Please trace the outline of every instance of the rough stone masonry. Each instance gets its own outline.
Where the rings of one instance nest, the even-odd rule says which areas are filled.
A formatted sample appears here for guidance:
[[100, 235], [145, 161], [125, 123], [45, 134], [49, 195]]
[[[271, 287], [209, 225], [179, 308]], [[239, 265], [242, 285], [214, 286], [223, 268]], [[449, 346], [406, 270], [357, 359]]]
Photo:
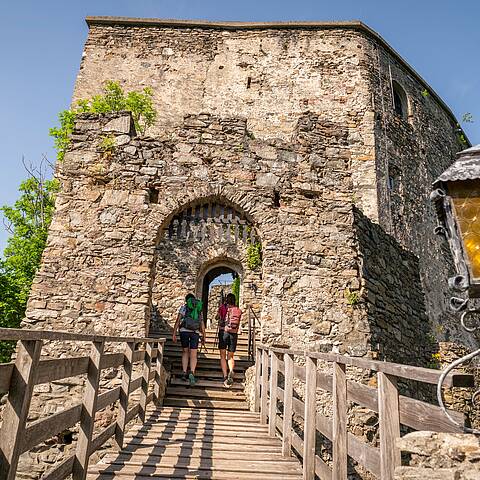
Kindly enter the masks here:
[[[41, 269], [34, 284], [27, 314], [26, 324], [89, 331], [145, 334], [148, 328], [153, 300], [164, 317], [170, 319], [187, 289], [201, 290], [201, 276], [218, 262], [231, 262], [242, 276], [242, 295], [254, 302], [263, 320], [265, 333], [361, 356], [370, 352], [418, 364], [429, 332], [440, 339], [461, 339], [446, 308], [447, 263], [433, 234], [434, 216], [427, 199], [431, 183], [452, 160], [459, 147], [453, 115], [431, 88], [374, 32], [360, 22], [328, 23], [248, 24], [125, 19], [88, 17], [90, 30], [75, 88], [73, 102], [100, 92], [105, 80], [118, 80], [127, 91], [150, 85], [160, 118], [143, 139], [135, 134], [127, 116], [82, 117], [77, 124], [70, 152], [58, 169], [62, 188]], [[245, 244], [212, 235], [164, 238], [174, 216], [211, 203], [232, 209], [258, 231], [264, 257], [260, 272], [249, 272], [245, 262]], [[99, 146], [106, 134], [116, 136], [116, 150], [107, 156]], [[400, 113], [394, 101], [403, 103]]]
[[[435, 217], [428, 200], [431, 182], [450, 164], [461, 147], [457, 139], [455, 117], [433, 90], [381, 37], [360, 22], [324, 23], [252, 24], [100, 18], [87, 18], [90, 27], [72, 102], [98, 94], [107, 80], [117, 80], [126, 91], [151, 86], [159, 120], [143, 137], [136, 134], [129, 112], [100, 115], [79, 115], [69, 150], [56, 172], [62, 185], [41, 266], [34, 282], [24, 323], [26, 327], [141, 336], [149, 333], [152, 320], [170, 326], [187, 290], [202, 294], [205, 276], [216, 267], [228, 267], [240, 275], [242, 307], [251, 305], [261, 318], [264, 339], [284, 344], [427, 366], [433, 340], [452, 340], [471, 346], [458, 330], [446, 307], [449, 263], [433, 233]], [[262, 261], [258, 269], [249, 268], [246, 250], [253, 241], [261, 243]], [[103, 138], [112, 136], [116, 147], [105, 151]]]

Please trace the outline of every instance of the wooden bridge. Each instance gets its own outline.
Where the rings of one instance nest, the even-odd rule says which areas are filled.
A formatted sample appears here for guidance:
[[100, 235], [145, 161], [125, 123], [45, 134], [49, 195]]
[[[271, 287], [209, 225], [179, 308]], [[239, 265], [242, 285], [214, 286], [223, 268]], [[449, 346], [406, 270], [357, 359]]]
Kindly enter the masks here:
[[[15, 363], [0, 365], [0, 394], [8, 392], [0, 434], [0, 480], [15, 479], [19, 456], [66, 429], [79, 425], [76, 451], [43, 475], [43, 480], [61, 480], [73, 474], [73, 479], [148, 478], [195, 479], [312, 479], [346, 480], [348, 462], [354, 461], [381, 479], [392, 480], [395, 467], [400, 464], [400, 454], [395, 445], [402, 424], [412, 429], [457, 432], [457, 428], [447, 421], [441, 410], [434, 405], [398, 394], [397, 379], [436, 384], [440, 371], [345, 356], [297, 351], [259, 345], [256, 349], [256, 375], [254, 411], [248, 411], [241, 383], [228, 391], [221, 387], [219, 364], [210, 333], [207, 351], [199, 355], [198, 382], [194, 387], [186, 387], [177, 377], [180, 347], [168, 338], [139, 338], [79, 335], [70, 333], [0, 329], [0, 340], [19, 340]], [[82, 403], [33, 422], [27, 422], [34, 385], [86, 374], [87, 379]], [[347, 417], [348, 401], [378, 413], [379, 446], [367, 443], [349, 432]], [[71, 358], [40, 358], [43, 342], [89, 342], [90, 354]], [[102, 370], [118, 367], [122, 369], [122, 385], [102, 392]], [[118, 405], [116, 417], [111, 424], [99, 431], [95, 424], [95, 414], [113, 403]], [[251, 338], [239, 341], [240, 360], [237, 380], [243, 380], [245, 368], [250, 364]], [[347, 378], [352, 369], [376, 374], [376, 388]], [[332, 415], [328, 418], [317, 411], [316, 398], [321, 391], [332, 399]], [[452, 373], [447, 379], [446, 386], [472, 386], [472, 376]], [[110, 441], [114, 445], [97, 465], [89, 465], [89, 457]], [[172, 373], [164, 398], [162, 394], [162, 361]], [[122, 353], [107, 353], [110, 348], [121, 345]], [[462, 414], [454, 413], [455, 418], [462, 420]]]

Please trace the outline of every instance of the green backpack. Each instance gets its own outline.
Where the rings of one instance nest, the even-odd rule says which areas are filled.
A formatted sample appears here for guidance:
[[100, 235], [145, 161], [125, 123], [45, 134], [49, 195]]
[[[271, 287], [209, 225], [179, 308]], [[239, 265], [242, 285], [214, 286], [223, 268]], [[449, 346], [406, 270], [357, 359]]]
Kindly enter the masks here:
[[201, 314], [203, 307], [203, 302], [197, 299], [189, 299], [186, 305], [185, 304], [186, 309], [185, 314], [183, 318], [181, 326], [188, 330], [195, 331], [199, 330], [201, 321]]

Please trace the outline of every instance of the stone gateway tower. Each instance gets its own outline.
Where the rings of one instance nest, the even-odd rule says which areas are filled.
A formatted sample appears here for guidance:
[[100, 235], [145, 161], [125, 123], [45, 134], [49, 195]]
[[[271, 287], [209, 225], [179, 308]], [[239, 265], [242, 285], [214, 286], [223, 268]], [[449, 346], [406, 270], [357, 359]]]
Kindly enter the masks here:
[[[289, 344], [308, 344], [308, 348], [418, 363], [423, 357], [429, 331], [440, 339], [456, 334], [446, 309], [446, 280], [449, 266], [433, 233], [435, 216], [428, 200], [431, 183], [453, 160], [461, 146], [457, 140], [456, 121], [449, 109], [417, 73], [377, 34], [360, 22], [255, 24], [94, 17], [86, 19], [90, 28], [72, 101], [98, 94], [107, 80], [116, 80], [127, 90], [152, 87], [159, 120], [143, 137], [136, 134], [129, 113], [79, 116], [69, 150], [57, 171], [62, 184], [41, 268], [33, 286], [25, 322], [30, 327], [142, 336], [161, 325], [171, 324], [186, 292], [193, 291], [207, 299], [209, 282], [218, 274], [231, 273], [240, 278], [240, 306], [250, 306], [260, 316], [265, 337]], [[107, 153], [100, 147], [106, 134], [115, 136], [115, 148]], [[261, 250], [261, 260], [252, 266], [251, 254]]]

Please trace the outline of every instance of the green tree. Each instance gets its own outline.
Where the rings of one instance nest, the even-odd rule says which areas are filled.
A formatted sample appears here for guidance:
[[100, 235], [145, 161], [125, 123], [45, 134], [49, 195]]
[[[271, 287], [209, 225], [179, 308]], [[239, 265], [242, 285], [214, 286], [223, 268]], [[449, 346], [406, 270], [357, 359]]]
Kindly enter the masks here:
[[57, 151], [57, 159], [62, 161], [70, 142], [70, 136], [73, 132], [76, 116], [81, 113], [105, 113], [123, 111], [130, 111], [132, 115], [136, 129], [141, 135], [145, 134], [146, 128], [154, 124], [156, 119], [157, 113], [153, 105], [153, 92], [151, 88], [147, 87], [140, 91], [132, 91], [125, 93], [118, 82], [108, 81], [105, 85], [102, 95], [96, 95], [89, 99], [79, 100], [73, 108], [60, 112], [58, 118], [60, 126], [56, 127], [50, 129], [50, 136], [54, 137], [54, 144]]
[[[25, 312], [26, 305], [34, 276], [40, 265], [42, 253], [46, 244], [48, 229], [53, 215], [55, 195], [59, 188], [57, 179], [45, 179], [43, 171], [29, 171], [30, 177], [21, 183], [19, 188], [20, 196], [13, 206], [4, 206], [0, 209], [5, 217], [5, 225], [10, 234], [3, 258], [0, 262], [0, 327], [18, 328]], [[9, 361], [14, 346], [14, 342], [0, 342], [0, 362]]]

